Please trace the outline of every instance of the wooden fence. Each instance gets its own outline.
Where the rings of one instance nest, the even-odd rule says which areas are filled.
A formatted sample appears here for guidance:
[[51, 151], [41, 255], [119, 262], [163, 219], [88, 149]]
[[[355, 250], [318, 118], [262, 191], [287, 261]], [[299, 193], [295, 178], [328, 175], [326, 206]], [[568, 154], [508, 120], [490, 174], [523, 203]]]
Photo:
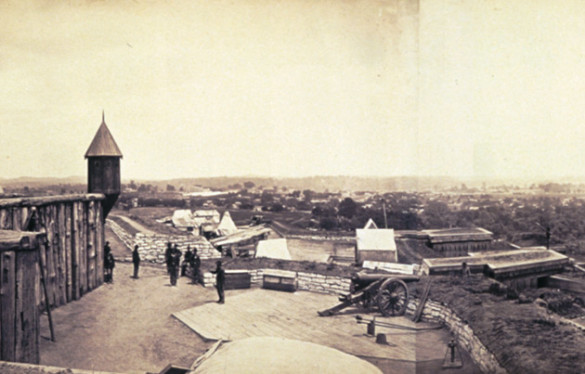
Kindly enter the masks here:
[[[85, 194], [81, 195], [70, 195], [8, 199], [0, 199], [0, 229], [20, 231], [37, 231], [46, 233], [46, 239], [40, 247], [40, 254], [44, 268], [49, 306], [56, 307], [78, 299], [84, 294], [94, 289], [103, 283], [103, 267], [104, 221], [102, 215], [102, 201], [106, 197], [102, 194]], [[37, 293], [37, 307], [46, 302], [43, 293]]]
[[0, 328], [1, 332], [0, 343], [0, 359], [6, 361], [14, 361], [39, 364], [39, 309], [37, 305], [38, 294], [41, 294], [37, 264], [39, 259], [39, 248], [45, 237], [45, 234], [0, 230]]

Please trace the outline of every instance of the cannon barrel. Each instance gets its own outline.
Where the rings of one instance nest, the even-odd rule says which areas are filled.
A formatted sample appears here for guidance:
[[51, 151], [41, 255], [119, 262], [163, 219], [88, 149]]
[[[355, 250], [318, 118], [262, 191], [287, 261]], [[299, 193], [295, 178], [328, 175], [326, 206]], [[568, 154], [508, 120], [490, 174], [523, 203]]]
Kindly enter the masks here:
[[353, 283], [361, 286], [365, 286], [377, 281], [389, 278], [399, 279], [405, 282], [412, 282], [419, 281], [421, 277], [414, 275], [390, 274], [384, 274], [380, 273], [372, 274], [361, 273], [357, 273], [352, 276], [352, 281]]

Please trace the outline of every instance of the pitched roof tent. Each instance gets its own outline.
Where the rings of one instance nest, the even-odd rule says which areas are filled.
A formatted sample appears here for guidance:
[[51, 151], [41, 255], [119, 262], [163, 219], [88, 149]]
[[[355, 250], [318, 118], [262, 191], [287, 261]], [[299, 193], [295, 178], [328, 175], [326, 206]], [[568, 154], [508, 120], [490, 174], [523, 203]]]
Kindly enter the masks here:
[[103, 111], [102, 114], [102, 122], [96, 134], [85, 155], [85, 158], [92, 157], [123, 157], [123, 156], [105, 122], [105, 116]]

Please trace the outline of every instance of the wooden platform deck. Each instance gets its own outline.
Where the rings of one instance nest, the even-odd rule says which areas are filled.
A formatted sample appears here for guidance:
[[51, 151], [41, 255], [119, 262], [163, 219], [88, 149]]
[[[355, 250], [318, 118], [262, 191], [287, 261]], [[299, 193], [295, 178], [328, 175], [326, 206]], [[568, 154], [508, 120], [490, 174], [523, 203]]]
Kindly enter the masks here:
[[444, 359], [448, 334], [445, 330], [429, 329], [433, 326], [422, 323], [415, 324], [405, 317], [377, 318], [375, 320], [416, 328], [417, 330], [394, 329], [377, 327], [375, 333], [385, 333], [389, 344], [385, 345], [375, 344], [375, 337], [366, 335], [366, 325], [356, 323], [355, 316], [359, 314], [366, 318], [370, 317], [353, 308], [348, 308], [341, 314], [329, 317], [318, 317], [317, 311], [334, 305], [338, 302], [335, 296], [298, 291], [294, 293], [289, 293], [260, 289], [228, 292], [225, 304], [209, 303], [172, 314], [178, 319], [187, 325], [204, 339], [213, 340], [223, 339], [232, 340], [255, 336], [274, 336], [311, 342], [331, 347], [356, 356], [415, 362]]

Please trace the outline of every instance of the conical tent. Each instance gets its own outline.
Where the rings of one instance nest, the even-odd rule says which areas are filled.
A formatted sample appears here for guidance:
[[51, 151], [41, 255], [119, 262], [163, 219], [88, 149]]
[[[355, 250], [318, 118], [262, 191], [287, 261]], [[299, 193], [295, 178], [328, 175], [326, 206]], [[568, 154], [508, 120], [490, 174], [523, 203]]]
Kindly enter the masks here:
[[229, 211], [226, 211], [223, 216], [220, 223], [219, 224], [217, 229], [219, 233], [219, 235], [223, 236], [231, 234], [237, 232], [238, 230], [235, 224], [230, 215]]
[[370, 218], [367, 222], [365, 226], [364, 225], [364, 229], [378, 229], [378, 228], [375, 222]]

